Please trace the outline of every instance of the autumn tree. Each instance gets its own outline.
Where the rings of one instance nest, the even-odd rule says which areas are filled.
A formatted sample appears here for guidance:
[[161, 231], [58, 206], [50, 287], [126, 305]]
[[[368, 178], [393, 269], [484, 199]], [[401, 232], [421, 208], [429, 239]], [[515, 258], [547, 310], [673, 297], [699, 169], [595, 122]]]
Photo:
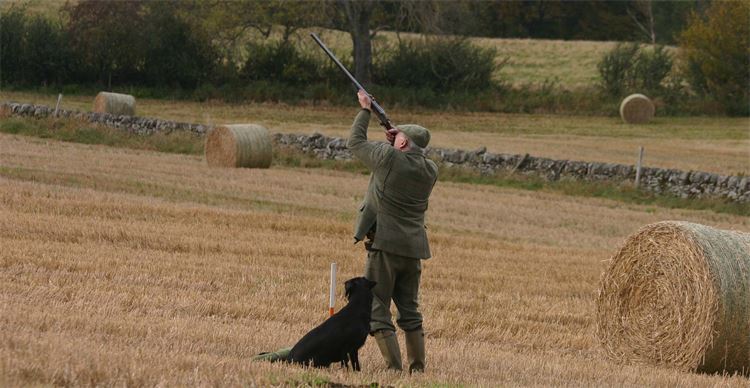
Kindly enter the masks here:
[[710, 4], [704, 16], [693, 12], [688, 26], [680, 36], [680, 43], [685, 61], [685, 69], [689, 75], [690, 83], [697, 92], [709, 96], [722, 104], [729, 114], [750, 114], [750, 41], [750, 3], [743, 1], [717, 1]]

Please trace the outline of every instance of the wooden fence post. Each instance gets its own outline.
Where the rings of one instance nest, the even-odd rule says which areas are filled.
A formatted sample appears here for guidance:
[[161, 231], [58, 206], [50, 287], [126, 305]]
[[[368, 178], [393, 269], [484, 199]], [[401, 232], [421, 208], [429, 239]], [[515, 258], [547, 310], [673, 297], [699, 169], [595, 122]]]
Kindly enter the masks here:
[[643, 156], [644, 152], [644, 147], [640, 145], [639, 149], [639, 153], [636, 170], [635, 185], [636, 188], [638, 188], [640, 184], [640, 180], [642, 165]]
[[58, 97], [54, 113], [54, 117], [57, 117], [58, 115], [59, 108], [62, 98], [62, 93], [58, 94]]

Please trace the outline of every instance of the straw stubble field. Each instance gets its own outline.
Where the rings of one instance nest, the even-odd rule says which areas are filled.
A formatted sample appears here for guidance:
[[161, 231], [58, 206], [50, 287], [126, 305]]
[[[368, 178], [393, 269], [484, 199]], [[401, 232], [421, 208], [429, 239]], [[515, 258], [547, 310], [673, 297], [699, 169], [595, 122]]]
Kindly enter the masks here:
[[[595, 337], [595, 298], [600, 272], [623, 239], [642, 225], [665, 219], [682, 219], [726, 229], [750, 230], [749, 218], [700, 211], [670, 210], [545, 193], [439, 182], [427, 213], [434, 258], [424, 263], [422, 301], [427, 334], [428, 373], [413, 377], [386, 372], [374, 343], [370, 339], [360, 353], [364, 372], [355, 373], [340, 369], [318, 370], [248, 361], [257, 352], [289, 345], [326, 317], [328, 266], [334, 260], [340, 265], [339, 280], [362, 274], [364, 250], [351, 244], [350, 232], [356, 207], [367, 185], [367, 176], [337, 171], [273, 168], [268, 170], [212, 169], [199, 157], [74, 144], [0, 134], [0, 381], [0, 385], [187, 385], [311, 384], [318, 383], [421, 385], [747, 385], [746, 378], [701, 375], [643, 366], [624, 366], [607, 361]], [[338, 308], [343, 304], [342, 287], [338, 286]]]

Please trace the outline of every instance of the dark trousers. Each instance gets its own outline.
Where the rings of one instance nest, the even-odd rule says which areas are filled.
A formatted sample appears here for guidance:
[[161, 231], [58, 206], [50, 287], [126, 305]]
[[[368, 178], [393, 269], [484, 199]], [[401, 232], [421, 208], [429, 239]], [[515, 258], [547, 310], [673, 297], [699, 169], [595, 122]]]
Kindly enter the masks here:
[[422, 315], [419, 311], [418, 297], [421, 272], [421, 260], [402, 256], [378, 250], [369, 250], [365, 271], [365, 277], [377, 283], [373, 289], [373, 297], [372, 314], [370, 328], [372, 333], [379, 330], [390, 330], [395, 331], [395, 327], [392, 322], [390, 307], [391, 299], [395, 303], [398, 312], [396, 321], [399, 327], [405, 331], [412, 331], [422, 327]]

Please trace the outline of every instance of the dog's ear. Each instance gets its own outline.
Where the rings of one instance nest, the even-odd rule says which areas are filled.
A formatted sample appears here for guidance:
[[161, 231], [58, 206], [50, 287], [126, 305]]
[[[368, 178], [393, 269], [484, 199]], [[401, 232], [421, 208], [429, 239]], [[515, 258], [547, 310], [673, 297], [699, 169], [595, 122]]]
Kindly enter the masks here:
[[349, 297], [350, 298], [353, 287], [353, 279], [350, 279], [345, 282], [345, 295], [348, 301]]
[[368, 281], [367, 279], [368, 285], [370, 289], [374, 288], [374, 287], [377, 283], [374, 281], [372, 281], [368, 279]]

